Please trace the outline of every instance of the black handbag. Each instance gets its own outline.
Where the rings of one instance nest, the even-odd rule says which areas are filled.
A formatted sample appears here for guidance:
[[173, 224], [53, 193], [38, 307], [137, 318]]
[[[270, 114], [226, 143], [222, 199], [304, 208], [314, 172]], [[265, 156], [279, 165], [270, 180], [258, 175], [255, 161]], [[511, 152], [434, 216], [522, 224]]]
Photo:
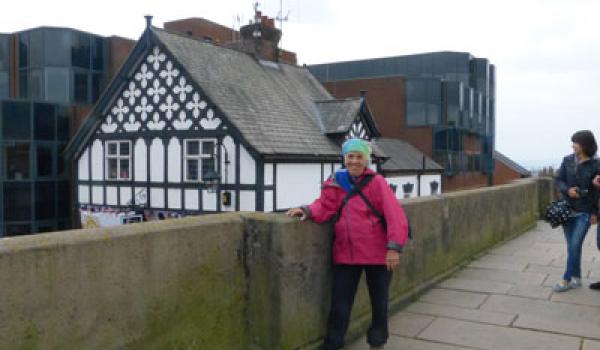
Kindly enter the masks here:
[[553, 229], [559, 226], [564, 225], [567, 221], [571, 212], [571, 209], [568, 203], [564, 200], [555, 200], [545, 209], [544, 216], [544, 220], [550, 224]]

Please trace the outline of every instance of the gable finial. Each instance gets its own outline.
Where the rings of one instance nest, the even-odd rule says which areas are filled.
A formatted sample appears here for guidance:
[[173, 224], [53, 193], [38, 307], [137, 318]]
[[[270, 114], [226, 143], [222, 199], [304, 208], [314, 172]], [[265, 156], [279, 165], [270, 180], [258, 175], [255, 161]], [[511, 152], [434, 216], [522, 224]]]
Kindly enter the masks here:
[[153, 16], [151, 15], [145, 15], [144, 17], [146, 20], [146, 27], [149, 28], [152, 26], [152, 22]]

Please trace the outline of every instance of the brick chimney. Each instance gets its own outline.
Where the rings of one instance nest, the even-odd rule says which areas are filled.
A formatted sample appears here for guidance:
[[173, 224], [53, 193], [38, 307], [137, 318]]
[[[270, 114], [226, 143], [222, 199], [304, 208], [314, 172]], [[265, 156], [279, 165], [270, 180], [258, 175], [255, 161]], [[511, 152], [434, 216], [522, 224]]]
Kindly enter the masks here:
[[255, 17], [254, 21], [240, 28], [240, 41], [226, 45], [236, 49], [253, 54], [256, 58], [276, 62], [280, 60], [280, 52], [278, 45], [282, 35], [281, 31], [275, 27], [274, 19], [263, 15], [258, 9], [255, 13]]

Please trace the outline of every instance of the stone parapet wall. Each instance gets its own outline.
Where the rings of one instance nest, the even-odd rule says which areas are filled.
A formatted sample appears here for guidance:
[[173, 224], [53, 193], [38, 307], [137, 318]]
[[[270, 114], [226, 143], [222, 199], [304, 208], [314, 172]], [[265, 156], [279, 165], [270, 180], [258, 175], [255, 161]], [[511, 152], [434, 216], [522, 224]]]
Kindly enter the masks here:
[[[331, 258], [329, 253], [332, 239], [329, 227], [291, 219], [281, 214], [232, 213], [92, 230], [77, 230], [0, 240], [0, 333], [0, 349], [304, 349], [315, 348], [324, 332], [330, 296]], [[403, 203], [412, 225], [415, 236], [401, 257], [401, 267], [395, 272], [391, 290], [392, 308], [398, 308], [417, 293], [482, 251], [535, 225], [540, 211], [553, 197], [552, 179], [525, 179], [507, 185], [408, 200]], [[361, 286], [353, 314], [350, 337], [363, 332], [368, 325], [369, 309], [366, 288]]]

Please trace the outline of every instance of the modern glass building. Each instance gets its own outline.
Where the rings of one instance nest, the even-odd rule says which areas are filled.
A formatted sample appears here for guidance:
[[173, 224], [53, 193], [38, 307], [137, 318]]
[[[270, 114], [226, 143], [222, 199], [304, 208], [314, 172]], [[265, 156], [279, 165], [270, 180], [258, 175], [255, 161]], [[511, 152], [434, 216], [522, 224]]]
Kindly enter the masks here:
[[108, 78], [110, 39], [68, 28], [41, 27], [8, 34], [0, 34], [0, 164], [0, 237], [66, 229], [71, 227], [70, 175], [68, 164], [63, 160], [62, 151], [68, 142], [70, 134], [70, 125], [78, 112], [76, 107], [86, 108], [97, 100]]
[[[485, 58], [477, 58], [468, 53], [456, 52], [436, 52], [430, 53], [313, 65], [308, 68], [322, 83], [339, 82], [370, 78], [382, 78], [396, 76], [405, 77], [405, 128], [431, 128], [433, 157], [437, 162], [445, 167], [445, 175], [450, 176], [463, 172], [479, 172], [487, 174], [493, 173], [494, 163], [493, 158], [495, 127], [495, 67]], [[477, 146], [473, 147], [472, 140], [476, 140]]]

